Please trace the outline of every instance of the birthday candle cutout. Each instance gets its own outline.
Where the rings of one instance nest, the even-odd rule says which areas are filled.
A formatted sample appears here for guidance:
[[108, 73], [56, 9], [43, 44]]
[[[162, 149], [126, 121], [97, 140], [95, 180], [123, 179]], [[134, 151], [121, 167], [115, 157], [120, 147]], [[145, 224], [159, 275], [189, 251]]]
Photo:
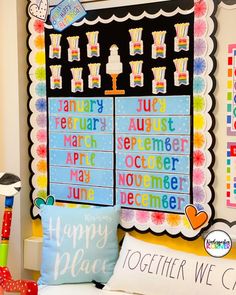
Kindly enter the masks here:
[[174, 40], [174, 48], [176, 52], [178, 52], [182, 50], [187, 51], [189, 50], [189, 37], [188, 35], [189, 23], [177, 23], [179, 24], [175, 24], [176, 36]]
[[50, 88], [53, 89], [62, 89], [62, 84], [61, 69], [61, 65], [53, 65], [51, 66], [50, 67], [50, 68], [52, 76], [50, 78]]
[[100, 68], [101, 64], [99, 63], [93, 63], [88, 65], [90, 71], [89, 80], [89, 87], [90, 89], [97, 88], [101, 88], [101, 83]]
[[176, 86], [185, 85], [189, 85], [189, 73], [187, 70], [187, 68], [188, 58], [179, 58], [181, 59], [176, 59], [173, 61], [175, 65], [176, 69], [176, 71], [174, 74], [174, 85]]
[[81, 67], [79, 68], [71, 68], [72, 77], [71, 84], [71, 91], [74, 93], [79, 92], [83, 92], [84, 88], [84, 82], [83, 84], [82, 74], [83, 68]]
[[130, 43], [129, 44], [130, 51], [130, 55], [133, 56], [137, 54], [142, 55], [143, 53], [143, 47], [142, 34], [143, 28], [133, 28], [135, 29], [130, 29], [129, 31], [131, 39]]
[[144, 76], [142, 72], [142, 69], [143, 61], [131, 61], [130, 64], [132, 73], [130, 75], [130, 86], [133, 88], [138, 86], [139, 87], [143, 87], [144, 83]]
[[152, 82], [152, 93], [155, 94], [162, 93], [166, 93], [166, 86], [167, 88], [165, 76], [166, 67], [154, 67], [156, 68], [152, 68], [152, 71], [154, 76], [154, 80]]
[[59, 34], [50, 34], [51, 44], [49, 47], [49, 58], [53, 59], [54, 58], [60, 59], [61, 57], [61, 45], [60, 47], [61, 37], [63, 35]]
[[68, 54], [68, 61], [72, 62], [73, 61], [78, 61], [80, 60], [80, 56], [79, 41], [79, 36], [69, 36], [71, 37], [67, 37], [68, 45], [69, 43]]
[[166, 46], [165, 41], [166, 31], [156, 31], [152, 32], [154, 43], [152, 46], [152, 58], [154, 59], [161, 58], [165, 58], [166, 56]]
[[100, 44], [98, 43], [98, 39], [99, 31], [93, 31], [91, 32], [87, 32], [86, 34], [88, 39], [87, 50], [87, 56], [90, 58], [95, 57], [99, 57], [100, 55]]

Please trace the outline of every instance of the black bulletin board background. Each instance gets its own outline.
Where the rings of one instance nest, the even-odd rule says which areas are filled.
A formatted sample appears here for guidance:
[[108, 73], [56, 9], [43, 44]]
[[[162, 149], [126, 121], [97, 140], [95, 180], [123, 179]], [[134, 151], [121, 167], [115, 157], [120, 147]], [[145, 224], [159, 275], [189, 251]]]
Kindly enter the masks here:
[[[193, 71], [194, 41], [193, 37], [194, 21], [194, 13], [185, 15], [179, 14], [169, 17], [161, 16], [156, 19], [152, 19], [144, 18], [138, 21], [130, 20], [123, 22], [112, 21], [111, 23], [107, 24], [98, 23], [94, 25], [71, 26], [62, 32], [61, 45], [61, 59], [49, 59], [50, 34], [59, 33], [51, 29], [45, 29], [47, 84], [47, 97], [67, 97], [71, 96], [76, 97], [93, 97], [104, 96], [104, 90], [111, 89], [112, 83], [111, 77], [106, 74], [106, 65], [112, 44], [116, 44], [119, 48], [119, 53], [123, 67], [123, 73], [118, 76], [118, 88], [126, 91], [125, 96], [152, 95], [152, 82], [153, 78], [152, 67], [166, 67], [167, 93], [164, 95], [191, 95], [192, 99], [193, 87]], [[139, 15], [146, 11], [151, 14], [155, 14], [160, 10], [160, 3], [154, 3], [152, 4], [92, 11], [88, 11], [87, 19], [95, 19], [99, 16], [106, 19], [114, 14], [118, 17], [123, 17], [127, 15], [127, 11], [134, 15]], [[174, 38], [176, 35], [174, 24], [183, 22], [189, 22], [190, 50], [188, 51], [174, 52]], [[151, 47], [153, 43], [152, 31], [166, 30], [166, 59], [152, 59], [151, 54]], [[188, 56], [189, 85], [174, 86], [174, 78], [175, 66], [173, 62], [174, 58], [182, 58]], [[129, 56], [129, 46], [130, 38], [129, 29], [143, 27], [142, 39], [144, 43], [144, 55]], [[130, 88], [129, 76], [132, 71], [128, 62], [143, 59], [144, 87]], [[87, 58], [87, 39], [86, 32], [99, 30], [98, 42], [100, 43], [100, 57]], [[80, 61], [69, 62], [67, 54], [68, 45], [67, 36], [80, 36], [79, 43], [81, 57]], [[101, 63], [100, 73], [101, 77], [101, 88], [89, 89], [88, 87], [89, 63]], [[74, 67], [83, 67], [83, 72], [82, 77], [84, 81], [84, 92], [71, 93], [71, 83], [72, 75], [70, 69]], [[50, 90], [50, 75], [51, 77], [50, 65], [62, 65], [61, 73], [62, 79], [62, 89]], [[179, 1], [180, 3], [175, 3], [176, 7], [183, 6], [186, 8], [193, 7], [193, 1]], [[162, 2], [161, 8], [167, 12], [171, 5], [173, 10], [173, 4]]]
[[[170, 11], [173, 16], [160, 16], [155, 19], [150, 19], [145, 17], [138, 21], [129, 19], [121, 22], [113, 21], [107, 24], [99, 22], [93, 25], [84, 24], [80, 26], [70, 26], [61, 33], [50, 28], [45, 28], [46, 73], [46, 84], [47, 98], [52, 97], [105, 97], [104, 91], [112, 89], [112, 80], [110, 75], [106, 74], [106, 66], [110, 52], [110, 47], [115, 43], [119, 48], [119, 53], [121, 61], [123, 64], [123, 72], [118, 77], [118, 89], [126, 90], [124, 96], [155, 96], [152, 93], [153, 67], [166, 67], [165, 78], [167, 82], [167, 92], [164, 94], [159, 93], [158, 96], [183, 95], [189, 95], [191, 103], [191, 115], [193, 114], [193, 71], [194, 49], [194, 12], [185, 14], [173, 13], [173, 7], [178, 7], [184, 10], [188, 10], [194, 7], [193, 0], [180, 0], [175, 3], [165, 2], [116, 8], [88, 11], [86, 18], [89, 20], [94, 20], [99, 16], [104, 19], [108, 19], [114, 15], [120, 18], [125, 16], [129, 13], [135, 16], [139, 16], [145, 11], [150, 14], [156, 14], [161, 9], [166, 12]], [[174, 52], [174, 39], [176, 35], [175, 23], [190, 23], [188, 33], [190, 42], [188, 51]], [[173, 60], [177, 58], [185, 58], [188, 57], [189, 85], [174, 86], [174, 78], [175, 66]], [[166, 46], [166, 58], [151, 59], [152, 48], [153, 40], [152, 31], [167, 31], [165, 40]], [[142, 37], [144, 48], [144, 53], [140, 55], [131, 56], [129, 52], [129, 45], [130, 39], [129, 29], [136, 28], [143, 27]], [[130, 76], [131, 70], [129, 61], [143, 60], [144, 87], [130, 88]], [[100, 45], [100, 57], [87, 58], [87, 46], [88, 42], [86, 32], [99, 31], [98, 41]], [[100, 63], [101, 88], [88, 89], [89, 63]], [[68, 62], [68, 42], [66, 38], [70, 36], [79, 36], [80, 61]], [[82, 77], [84, 81], [84, 91], [73, 93], [71, 90], [71, 83], [72, 75], [70, 69], [76, 67], [83, 67]], [[50, 34], [60, 34], [61, 34], [61, 59], [56, 58], [52, 59], [49, 58], [49, 47], [51, 43]], [[50, 89], [51, 65], [61, 65], [62, 89]], [[116, 183], [116, 161], [115, 148], [116, 144], [114, 135], [114, 184], [113, 191], [115, 203]], [[190, 179], [192, 176], [192, 158], [193, 148], [191, 145], [190, 160]], [[191, 140], [193, 139], [193, 118], [191, 117]], [[192, 182], [190, 181], [190, 201], [192, 204]], [[48, 174], [49, 170], [50, 161], [48, 158]], [[50, 185], [48, 182], [48, 193], [49, 191]]]

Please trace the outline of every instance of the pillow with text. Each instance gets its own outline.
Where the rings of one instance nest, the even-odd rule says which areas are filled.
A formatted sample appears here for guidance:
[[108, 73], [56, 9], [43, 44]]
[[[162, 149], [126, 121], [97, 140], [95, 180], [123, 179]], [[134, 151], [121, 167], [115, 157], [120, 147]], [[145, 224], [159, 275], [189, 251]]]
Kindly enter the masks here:
[[119, 258], [115, 267], [113, 275], [103, 289], [113, 291], [118, 290], [136, 294], [155, 295], [184, 295], [229, 294], [236, 294], [236, 264], [235, 260], [207, 257], [200, 256], [183, 252], [177, 251], [161, 246], [148, 243], [134, 238], [126, 234], [122, 247]]
[[55, 206], [46, 206], [41, 206], [41, 212], [43, 231], [43, 244], [42, 255], [41, 276], [38, 283], [41, 285], [54, 285], [68, 283], [75, 283], [90, 282], [94, 280], [102, 283], [106, 283], [112, 274], [118, 255], [118, 249], [117, 228], [119, 221], [120, 211], [120, 207], [86, 208], [70, 208]]

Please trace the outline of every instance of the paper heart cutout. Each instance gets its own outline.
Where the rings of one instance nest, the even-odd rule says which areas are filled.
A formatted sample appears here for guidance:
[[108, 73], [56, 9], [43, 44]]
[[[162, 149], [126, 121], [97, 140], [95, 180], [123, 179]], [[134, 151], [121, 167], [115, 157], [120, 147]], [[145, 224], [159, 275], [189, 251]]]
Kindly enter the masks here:
[[39, 3], [39, 5], [35, 4], [31, 4], [29, 7], [29, 11], [31, 15], [39, 19], [44, 21], [45, 22], [47, 18], [48, 12], [48, 0], [41, 0]]
[[49, 195], [46, 200], [40, 197], [37, 197], [34, 202], [35, 206], [39, 208], [40, 210], [40, 206], [43, 205], [52, 205], [50, 206], [54, 205], [55, 201], [54, 197], [50, 195]]
[[208, 214], [204, 211], [197, 212], [197, 209], [192, 205], [188, 205], [187, 207], [186, 205], [185, 212], [186, 216], [188, 219], [192, 228], [195, 230], [199, 228], [204, 225], [208, 218]]

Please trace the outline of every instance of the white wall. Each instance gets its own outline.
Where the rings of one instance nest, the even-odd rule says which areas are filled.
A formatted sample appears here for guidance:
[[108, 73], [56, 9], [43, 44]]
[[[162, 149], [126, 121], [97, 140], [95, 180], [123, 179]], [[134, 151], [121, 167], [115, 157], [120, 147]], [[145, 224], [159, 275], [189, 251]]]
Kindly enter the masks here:
[[[28, 145], [27, 135], [28, 131], [27, 122], [27, 81], [26, 72], [27, 68], [26, 57], [27, 52], [26, 43], [26, 15], [25, 15], [27, 0], [0, 0], [0, 36], [1, 40], [0, 53], [0, 171], [7, 171], [20, 176], [22, 180], [22, 189], [21, 193], [16, 195], [14, 206], [12, 228], [10, 243], [10, 250], [8, 264], [13, 276], [16, 278], [26, 277], [27, 273], [23, 271], [23, 238], [31, 234], [31, 225], [29, 213], [30, 204], [29, 199]], [[3, 198], [0, 205], [1, 211], [3, 204]], [[18, 60], [18, 53], [20, 58]]]
[[[0, 5], [0, 28], [1, 32], [0, 61], [0, 108], [1, 112], [0, 119], [0, 144], [1, 148], [0, 161], [0, 170], [14, 173], [20, 176], [20, 163], [19, 150], [20, 146], [19, 133], [19, 102], [18, 95], [19, 91], [18, 84], [17, 35], [17, 19], [16, 0], [1, 0]], [[9, 261], [9, 265], [14, 276], [19, 277], [20, 275], [20, 265], [18, 257], [20, 257], [22, 252], [20, 238], [21, 231], [20, 214], [20, 204], [19, 193], [15, 199], [12, 231], [11, 235], [10, 252], [11, 259]]]

